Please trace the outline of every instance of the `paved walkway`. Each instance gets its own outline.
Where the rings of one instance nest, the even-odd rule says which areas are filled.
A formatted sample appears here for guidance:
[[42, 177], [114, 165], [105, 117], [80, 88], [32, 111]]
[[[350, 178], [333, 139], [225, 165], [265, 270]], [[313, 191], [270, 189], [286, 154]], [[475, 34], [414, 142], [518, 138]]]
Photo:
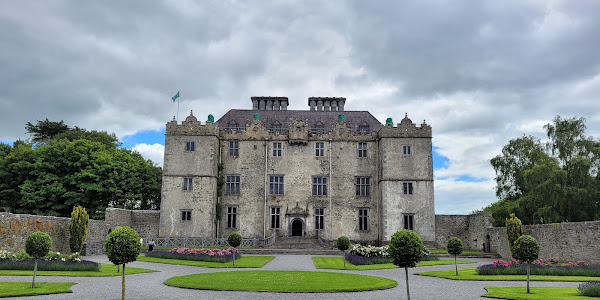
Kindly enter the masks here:
[[[244, 270], [251, 269], [219, 269], [141, 262], [135, 262], [127, 265], [130, 266], [158, 270], [159, 272], [130, 275], [126, 276], [126, 298], [131, 299], [244, 299], [269, 300], [292, 299], [323, 300], [328, 299], [351, 300], [378, 299], [406, 299], [404, 270], [396, 269], [361, 271], [338, 271], [377, 276], [393, 279], [399, 283], [397, 287], [385, 290], [361, 292], [337, 293], [287, 293], [251, 292], [207, 291], [186, 289], [167, 286], [162, 282], [171, 277], [199, 273]], [[524, 286], [525, 282], [481, 281], [457, 281], [423, 276], [411, 275], [416, 272], [451, 269], [454, 265], [422, 267], [409, 269], [409, 276], [411, 295], [411, 299], [418, 300], [445, 299], [482, 299], [481, 295], [485, 293], [484, 286]], [[32, 299], [36, 300], [51, 299], [120, 299], [121, 291], [121, 277], [75, 277], [39, 276], [36, 281], [77, 282], [72, 288], [73, 293], [10, 298], [5, 299]], [[261, 269], [268, 270], [296, 270], [329, 271], [334, 270], [316, 270], [309, 255], [278, 255]], [[532, 286], [579, 286], [577, 282], [532, 282]], [[30, 281], [32, 277], [26, 276], [0, 276], [0, 281]], [[85, 259], [101, 262], [108, 263], [106, 256], [89, 256]], [[491, 263], [492, 259], [469, 259], [480, 264]], [[459, 265], [459, 268], [473, 267], [475, 264]]]

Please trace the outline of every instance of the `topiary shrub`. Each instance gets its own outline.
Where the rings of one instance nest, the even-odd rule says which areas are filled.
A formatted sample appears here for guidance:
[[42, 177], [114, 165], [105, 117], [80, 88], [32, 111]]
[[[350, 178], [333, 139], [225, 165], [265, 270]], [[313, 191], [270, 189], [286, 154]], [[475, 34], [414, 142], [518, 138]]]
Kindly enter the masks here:
[[[238, 247], [242, 242], [242, 237], [239, 233], [235, 232], [232, 232], [228, 237], [228, 242], [231, 247], [235, 248]], [[233, 254], [233, 265], [235, 265], [235, 250], [234, 248]]]
[[514, 250], [513, 254], [514, 258], [520, 261], [527, 263], [527, 293], [530, 294], [530, 263], [539, 258], [539, 245], [536, 240], [532, 236], [526, 235], [521, 235], [515, 242], [513, 246]]
[[52, 246], [52, 242], [50, 236], [43, 232], [38, 231], [33, 233], [28, 236], [26, 242], [25, 249], [28, 255], [34, 258], [34, 271], [33, 275], [32, 288], [35, 288], [35, 281], [37, 269], [37, 264], [39, 259], [47, 255], [49, 251]]
[[141, 245], [140, 238], [137, 232], [129, 227], [125, 226], [114, 230], [107, 236], [106, 242], [104, 247], [105, 253], [111, 262], [116, 265], [122, 265], [122, 300], [125, 300], [125, 264], [136, 260], [141, 251]]
[[345, 250], [349, 249], [351, 243], [348, 237], [344, 236], [340, 236], [337, 240], [336, 243], [336, 247], [343, 252], [344, 269], [346, 267]]
[[456, 276], [458, 276], [457, 259], [457, 255], [461, 254], [463, 252], [464, 248], [463, 243], [461, 239], [456, 237], [452, 237], [448, 240], [447, 245], [447, 249], [449, 254], [454, 255], [455, 260], [455, 264]]
[[513, 212], [508, 220], [507, 218], [505, 222], [507, 233], [507, 237], [509, 244], [509, 248], [511, 252], [512, 257], [514, 257], [514, 253], [513, 246], [514, 242], [522, 235], [522, 224], [520, 219], [516, 217], [514, 213]]
[[410, 230], [403, 229], [393, 234], [390, 241], [388, 250], [389, 254], [394, 260], [394, 264], [405, 269], [405, 274], [408, 300], [410, 300], [408, 272], [408, 268], [413, 268], [420, 261], [427, 251], [424, 246], [422, 241], [418, 234]]
[[82, 249], [88, 230], [89, 221], [89, 217], [85, 209], [81, 205], [73, 208], [71, 215], [70, 234], [70, 247], [71, 253], [80, 253]]

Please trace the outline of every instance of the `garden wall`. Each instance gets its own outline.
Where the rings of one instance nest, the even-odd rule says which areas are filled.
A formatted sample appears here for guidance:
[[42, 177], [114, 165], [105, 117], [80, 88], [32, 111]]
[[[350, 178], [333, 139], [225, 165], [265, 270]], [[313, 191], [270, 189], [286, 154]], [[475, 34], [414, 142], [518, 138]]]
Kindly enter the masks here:
[[[26, 240], [28, 235], [36, 231], [40, 231], [45, 232], [50, 235], [53, 244], [52, 251], [57, 251], [63, 253], [70, 253], [69, 241], [70, 235], [69, 229], [70, 223], [70, 218], [43, 216], [22, 214], [0, 213], [0, 249], [13, 252], [17, 252], [24, 249]], [[85, 242], [86, 255], [98, 254], [103, 253], [103, 245], [110, 226], [106, 221], [90, 220], [88, 232]]]
[[[540, 245], [540, 258], [556, 257], [563, 261], [583, 260], [589, 263], [600, 264], [600, 221], [591, 221], [587, 222], [563, 223], [532, 225], [527, 225], [523, 226], [523, 233], [533, 236], [537, 240]], [[486, 228], [486, 234], [490, 236], [490, 241], [491, 251], [499, 254], [505, 259], [511, 258], [505, 227], [500, 228]]]
[[110, 224], [113, 229], [120, 226], [128, 226], [137, 231], [141, 238], [147, 239], [148, 238], [154, 238], [159, 236], [160, 211], [156, 210], [129, 210], [117, 208], [107, 208], [105, 220]]
[[436, 242], [438, 248], [445, 248], [450, 237], [459, 237], [463, 242], [465, 249], [484, 250], [484, 245], [486, 232], [485, 231], [487, 227], [491, 227], [492, 225], [490, 221], [491, 214], [482, 212], [480, 213], [469, 215], [435, 215]]

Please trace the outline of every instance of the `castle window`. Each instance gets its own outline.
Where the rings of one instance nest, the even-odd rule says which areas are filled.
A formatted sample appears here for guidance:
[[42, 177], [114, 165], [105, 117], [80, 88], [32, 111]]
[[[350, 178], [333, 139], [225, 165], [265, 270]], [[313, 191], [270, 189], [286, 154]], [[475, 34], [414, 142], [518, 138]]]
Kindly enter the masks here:
[[225, 194], [228, 195], [239, 195], [240, 193], [240, 176], [238, 175], [228, 175], [226, 176], [225, 189]]
[[413, 230], [414, 230], [414, 214], [405, 214], [403, 215], [404, 221], [404, 229]]
[[356, 196], [360, 196], [365, 197], [370, 196], [370, 178], [368, 177], [356, 177]]
[[237, 131], [238, 129], [238, 124], [233, 121], [228, 124], [227, 132], [230, 133], [234, 131]]
[[185, 191], [193, 191], [193, 178], [191, 177], [184, 177], [183, 180], [182, 190]]
[[404, 182], [403, 185], [403, 194], [413, 194], [413, 183], [411, 182]]
[[226, 228], [237, 228], [237, 206], [227, 206], [226, 209], [227, 209], [226, 218]]
[[282, 176], [270, 176], [269, 182], [270, 182], [269, 190], [269, 194], [274, 195], [283, 195], [284, 193], [284, 177]]
[[361, 231], [365, 231], [369, 230], [369, 208], [358, 208], [358, 230]]
[[181, 221], [191, 221], [191, 210], [181, 210]]
[[195, 142], [186, 142], [186, 151], [195, 151]]
[[315, 142], [315, 156], [319, 157], [323, 157], [325, 152], [325, 143], [323, 142]]
[[273, 142], [272, 145], [272, 156], [275, 157], [281, 157], [282, 155], [282, 142]]
[[272, 124], [272, 126], [271, 131], [274, 132], [280, 132], [282, 128], [282, 125], [278, 122], [276, 120], [276, 122]]
[[314, 128], [313, 131], [317, 133], [324, 133], [324, 124], [319, 121], [319, 122], [316, 123]]
[[271, 207], [270, 210], [270, 228], [273, 229], [280, 229], [281, 227], [281, 207]]
[[410, 145], [403, 145], [402, 147], [403, 151], [403, 155], [410, 155], [412, 154], [412, 150]]
[[325, 228], [324, 224], [325, 214], [324, 215], [325, 208], [315, 208], [315, 229], [318, 230], [324, 230]]
[[370, 131], [370, 126], [365, 122], [363, 122], [363, 123], [359, 125], [359, 132], [364, 133], [369, 133]]
[[229, 156], [235, 156], [235, 157], [239, 156], [239, 141], [229, 141]]
[[367, 143], [365, 142], [359, 142], [358, 145], [358, 157], [362, 158], [366, 158], [367, 156]]
[[327, 178], [325, 177], [313, 177], [312, 191], [312, 195], [315, 196], [326, 196], [327, 194]]

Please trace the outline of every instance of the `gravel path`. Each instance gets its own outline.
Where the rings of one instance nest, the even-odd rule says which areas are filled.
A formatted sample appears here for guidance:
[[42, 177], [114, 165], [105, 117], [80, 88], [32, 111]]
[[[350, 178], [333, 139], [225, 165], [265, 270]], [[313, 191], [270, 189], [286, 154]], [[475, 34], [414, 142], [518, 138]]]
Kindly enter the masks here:
[[[217, 269], [163, 264], [144, 262], [135, 262], [127, 265], [130, 266], [157, 270], [161, 272], [126, 275], [126, 298], [131, 299], [247, 299], [265, 300], [296, 299], [319, 300], [330, 299], [349, 300], [380, 299], [406, 299], [404, 271], [400, 269], [393, 269], [362, 271], [338, 271], [377, 276], [393, 279], [399, 283], [397, 287], [391, 289], [375, 291], [342, 293], [288, 293], [209, 291], [185, 289], [167, 286], [163, 282], [170, 277], [190, 274], [225, 271], [248, 270], [253, 269]], [[415, 275], [411, 274], [418, 272], [452, 269], [453, 265], [421, 267], [409, 269], [409, 276], [411, 295], [411, 299], [417, 300], [444, 299], [482, 299], [481, 295], [485, 293], [484, 286], [524, 286], [525, 282], [481, 281], [458, 281]], [[121, 291], [121, 277], [75, 277], [39, 276], [36, 281], [77, 282], [72, 288], [73, 293], [11, 298], [5, 299], [32, 299], [36, 300], [51, 299], [120, 299]], [[281, 270], [334, 271], [332, 270], [316, 270], [309, 255], [278, 255], [261, 269], [266, 270]], [[532, 286], [578, 286], [578, 282], [532, 282]], [[32, 277], [26, 276], [0, 276], [0, 281], [30, 281]], [[85, 259], [101, 262], [108, 263], [106, 256], [92, 256]], [[482, 264], [491, 263], [492, 259], [466, 259]], [[474, 264], [459, 265], [459, 268], [473, 267]]]

